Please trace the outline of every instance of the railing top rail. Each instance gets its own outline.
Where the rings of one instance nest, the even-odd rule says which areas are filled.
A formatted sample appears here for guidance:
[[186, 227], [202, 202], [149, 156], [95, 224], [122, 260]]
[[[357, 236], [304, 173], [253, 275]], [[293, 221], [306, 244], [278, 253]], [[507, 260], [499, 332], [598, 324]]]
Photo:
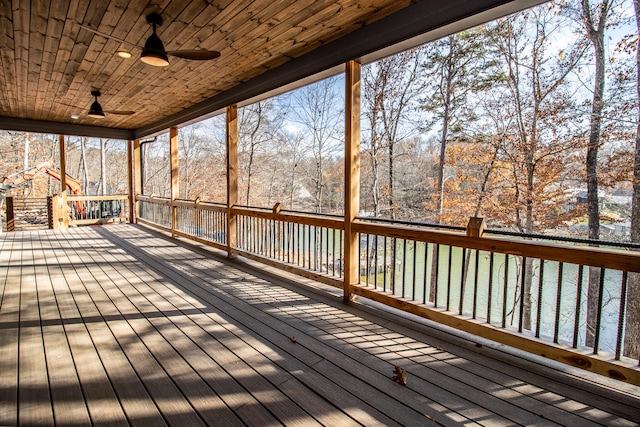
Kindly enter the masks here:
[[128, 200], [129, 195], [125, 194], [118, 194], [116, 195], [71, 195], [67, 196], [67, 201], [94, 201], [115, 200]]
[[308, 213], [300, 214], [295, 214], [284, 211], [274, 212], [270, 209], [266, 208], [253, 208], [237, 206], [233, 206], [232, 212], [237, 215], [243, 215], [288, 222], [305, 224], [315, 226], [344, 230], [344, 222], [343, 218], [339, 217], [338, 218], [325, 216], [326, 215]]
[[226, 205], [221, 203], [210, 202], [189, 200], [181, 199], [177, 199], [172, 203], [176, 206], [187, 207], [191, 208], [196, 207], [199, 209], [219, 211], [226, 211]]
[[[577, 237], [556, 235], [547, 235], [536, 233], [525, 233], [507, 230], [493, 229], [485, 229], [483, 233], [488, 234], [526, 239], [539, 240], [568, 243], [574, 243], [592, 246], [611, 247], [629, 249], [640, 249], [640, 243], [625, 242], [606, 240], [595, 240]], [[413, 227], [421, 227], [429, 229], [435, 229], [455, 231], [465, 231], [466, 227], [440, 224], [425, 222], [417, 222], [364, 217], [358, 217], [357, 219], [364, 222], [379, 223], [394, 225], [403, 225]]]
[[353, 229], [357, 232], [424, 242], [430, 242], [453, 246], [528, 257], [588, 266], [608, 268], [631, 272], [640, 272], [640, 253], [616, 249], [573, 246], [564, 245], [547, 242], [536, 242], [504, 237], [470, 237], [463, 233], [450, 231], [437, 231], [404, 226], [394, 226], [358, 221], [353, 224]]
[[170, 205], [171, 203], [171, 199], [162, 197], [143, 195], [136, 195], [136, 200], [166, 205]]

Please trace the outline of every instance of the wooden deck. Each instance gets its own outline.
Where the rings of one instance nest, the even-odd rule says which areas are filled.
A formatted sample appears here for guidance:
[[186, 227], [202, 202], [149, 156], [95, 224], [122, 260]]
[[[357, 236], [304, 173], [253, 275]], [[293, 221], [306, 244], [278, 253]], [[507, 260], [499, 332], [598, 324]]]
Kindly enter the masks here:
[[[229, 261], [220, 256], [135, 225], [112, 225], [55, 231], [33, 231], [1, 234], [0, 242], [0, 425], [215, 425], [297, 425], [301, 426], [398, 425], [505, 425], [628, 426], [640, 423], [640, 389], [567, 368], [556, 369], [519, 357], [501, 346], [458, 337], [422, 322], [417, 323], [362, 301], [343, 305], [340, 292], [324, 292], [306, 281], [278, 278], [241, 261]], [[406, 387], [391, 380], [395, 365], [408, 370]]]

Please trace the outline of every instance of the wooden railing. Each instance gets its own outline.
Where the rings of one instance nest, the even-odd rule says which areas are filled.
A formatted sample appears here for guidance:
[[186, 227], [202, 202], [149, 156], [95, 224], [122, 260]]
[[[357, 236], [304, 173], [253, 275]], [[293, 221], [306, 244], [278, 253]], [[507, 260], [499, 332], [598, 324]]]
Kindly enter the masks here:
[[343, 219], [288, 212], [274, 212], [270, 210], [255, 208], [233, 207], [232, 212], [237, 218], [237, 240], [236, 253], [333, 286], [342, 287], [343, 267], [344, 223]]
[[[640, 273], [640, 252], [538, 241], [512, 237], [470, 236], [464, 231], [440, 231], [430, 227], [358, 219], [350, 225], [359, 234], [359, 283], [350, 284], [350, 292], [472, 334], [614, 378], [640, 385], [639, 359], [624, 357], [624, 342], [627, 288], [635, 283], [630, 278]], [[140, 221], [222, 249], [226, 248], [228, 211], [235, 217], [236, 245], [230, 250], [237, 254], [338, 287], [344, 288], [344, 222], [342, 218], [247, 207], [234, 207], [229, 210], [223, 205], [152, 198], [140, 196]], [[599, 288], [595, 295], [587, 296], [590, 276], [595, 277]], [[595, 308], [587, 320], [588, 299]], [[172, 209], [178, 225], [171, 231]]]
[[64, 209], [64, 198], [58, 194], [44, 198], [28, 198], [14, 200], [13, 196], [7, 198], [7, 231], [22, 230], [38, 226], [46, 228], [57, 229], [70, 225], [75, 226], [101, 224], [117, 222], [129, 222], [129, 195], [88, 196], [66, 196], [66, 209]]
[[69, 218], [69, 225], [76, 225], [74, 226], [113, 223], [128, 222], [129, 218], [129, 195], [106, 195], [102, 196], [66, 196]]
[[30, 229], [47, 227], [47, 198], [35, 198], [15, 197], [9, 196], [0, 200], [0, 204], [3, 208], [3, 219], [1, 219], [3, 229], [8, 232], [26, 230]]
[[227, 211], [224, 205], [219, 204], [177, 200], [173, 205], [176, 209], [177, 225], [176, 233], [178, 234], [216, 247], [222, 249], [226, 248], [227, 224]]
[[171, 199], [167, 198], [152, 197], [146, 196], [137, 196], [138, 210], [138, 220], [168, 231], [171, 231], [172, 223], [172, 214]]

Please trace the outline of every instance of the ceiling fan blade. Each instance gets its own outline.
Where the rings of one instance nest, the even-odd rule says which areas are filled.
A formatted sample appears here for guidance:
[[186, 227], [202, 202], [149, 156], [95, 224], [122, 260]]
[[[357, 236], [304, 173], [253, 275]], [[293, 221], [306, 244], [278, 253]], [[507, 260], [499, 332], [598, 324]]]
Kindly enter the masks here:
[[184, 59], [193, 60], [209, 60], [217, 58], [220, 56], [220, 52], [216, 51], [204, 50], [179, 50], [175, 51], [167, 51], [166, 54]]
[[110, 110], [104, 110], [104, 112], [108, 114], [123, 115], [132, 115], [136, 113], [134, 111], [120, 110], [114, 110], [116, 111]]
[[106, 38], [111, 39], [115, 41], [135, 47], [140, 48], [138, 45], [105, 33], [91, 28], [86, 26], [82, 24], [78, 24], [80, 27], [88, 31]]

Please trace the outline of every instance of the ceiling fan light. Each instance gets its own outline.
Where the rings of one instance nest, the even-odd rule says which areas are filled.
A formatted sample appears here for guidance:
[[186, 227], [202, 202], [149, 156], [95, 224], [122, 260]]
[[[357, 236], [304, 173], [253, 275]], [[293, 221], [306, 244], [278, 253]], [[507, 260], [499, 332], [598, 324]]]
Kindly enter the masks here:
[[96, 118], [104, 118], [105, 116], [104, 112], [101, 106], [98, 102], [97, 100], [92, 103], [92, 104], [89, 110], [88, 115], [89, 117]]
[[158, 66], [160, 67], [169, 65], [168, 57], [165, 50], [162, 42], [155, 32], [148, 38], [146, 42], [140, 58], [144, 63], [154, 66]]

